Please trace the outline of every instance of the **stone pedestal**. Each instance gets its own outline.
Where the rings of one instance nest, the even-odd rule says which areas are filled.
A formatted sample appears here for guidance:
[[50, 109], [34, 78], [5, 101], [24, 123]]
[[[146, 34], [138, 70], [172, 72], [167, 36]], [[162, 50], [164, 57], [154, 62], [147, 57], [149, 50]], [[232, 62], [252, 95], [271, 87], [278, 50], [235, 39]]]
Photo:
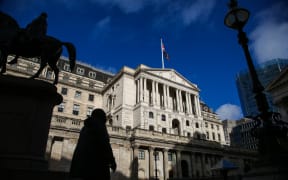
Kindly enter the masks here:
[[48, 166], [45, 156], [46, 145], [49, 131], [51, 118], [54, 106], [62, 102], [62, 96], [58, 94], [55, 86], [50, 83], [38, 80], [34, 80], [25, 78], [1, 75], [0, 78], [0, 154], [0, 169], [45, 170], [47, 170]]

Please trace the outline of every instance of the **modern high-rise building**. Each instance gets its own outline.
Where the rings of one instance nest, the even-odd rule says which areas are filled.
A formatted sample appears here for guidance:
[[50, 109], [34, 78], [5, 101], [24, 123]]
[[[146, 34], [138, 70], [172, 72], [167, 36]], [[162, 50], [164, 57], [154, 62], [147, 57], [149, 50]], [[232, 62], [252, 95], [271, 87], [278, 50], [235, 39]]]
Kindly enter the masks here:
[[[236, 83], [242, 110], [244, 117], [255, 116], [259, 114], [253, 92], [252, 81], [249, 72], [246, 70], [238, 73], [236, 79]], [[256, 69], [257, 73], [260, 81], [264, 88], [285, 69], [288, 65], [288, 59], [274, 59], [257, 66]], [[276, 106], [273, 105], [272, 98], [270, 94], [266, 92], [265, 93], [268, 101], [269, 107], [270, 110], [276, 112], [278, 111]]]
[[[83, 126], [85, 120], [95, 108], [102, 108], [107, 114], [107, 129], [110, 136], [110, 141], [117, 164], [117, 171], [112, 174], [112, 179], [152, 179], [156, 177], [160, 180], [203, 177], [211, 177], [217, 175], [210, 169], [223, 159], [227, 159], [239, 167], [234, 173], [243, 174], [245, 164], [256, 160], [256, 152], [241, 148], [234, 148], [226, 145], [222, 123], [218, 117], [205, 103], [200, 101], [200, 91], [197, 85], [191, 82], [173, 69], [151, 68], [141, 64], [137, 68], [123, 67], [116, 75], [102, 71], [94, 67], [81, 63], [77, 63], [75, 69], [71, 72], [67, 59], [61, 58], [57, 64], [60, 70], [57, 88], [58, 93], [62, 95], [63, 99], [62, 103], [55, 107], [52, 116], [46, 152], [50, 170], [68, 172], [72, 156], [78, 140], [80, 130]], [[38, 59], [29, 59], [19, 58], [17, 65], [7, 65], [7, 74], [15, 76], [23, 76], [28, 77], [34, 74], [39, 67]], [[53, 82], [54, 76], [50, 69], [46, 67], [39, 78], [46, 81]]]

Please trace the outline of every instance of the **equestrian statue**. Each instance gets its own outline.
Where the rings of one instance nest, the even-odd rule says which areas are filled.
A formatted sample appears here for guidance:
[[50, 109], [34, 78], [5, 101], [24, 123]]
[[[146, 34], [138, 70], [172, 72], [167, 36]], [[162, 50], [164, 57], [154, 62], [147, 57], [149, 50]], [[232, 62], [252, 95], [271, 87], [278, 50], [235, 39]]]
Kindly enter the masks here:
[[63, 51], [62, 46], [66, 46], [69, 56], [70, 67], [71, 71], [74, 69], [76, 58], [76, 50], [73, 44], [69, 42], [63, 42], [53, 37], [46, 35], [47, 29], [47, 14], [44, 12], [24, 28], [20, 28], [18, 24], [15, 19], [8, 15], [0, 11], [0, 70], [1, 68], [0, 74], [6, 73], [6, 66], [8, 55], [15, 55], [15, 58], [8, 64], [13, 64], [17, 63], [17, 58], [20, 56], [28, 58], [35, 58], [35, 57], [40, 59], [40, 67], [36, 73], [31, 77], [33, 79], [38, 77], [47, 64], [51, 67], [55, 75], [55, 78], [53, 83], [55, 86], [58, 82], [58, 78], [59, 70], [57, 66], [57, 62], [59, 59]]

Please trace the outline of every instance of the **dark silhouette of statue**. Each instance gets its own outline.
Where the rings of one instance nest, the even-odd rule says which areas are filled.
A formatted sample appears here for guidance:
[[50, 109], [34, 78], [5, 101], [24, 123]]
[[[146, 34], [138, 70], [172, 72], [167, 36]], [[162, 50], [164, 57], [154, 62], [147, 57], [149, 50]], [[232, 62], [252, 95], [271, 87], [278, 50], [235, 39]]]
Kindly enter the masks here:
[[70, 169], [70, 178], [81, 178], [85, 180], [92, 179], [110, 180], [110, 167], [114, 173], [117, 167], [114, 157], [105, 123], [106, 123], [106, 116], [105, 112], [101, 109], [95, 109], [92, 113], [91, 117], [87, 118], [84, 123], [84, 127], [81, 129], [79, 138], [73, 156]]
[[76, 50], [73, 44], [69, 42], [63, 42], [53, 37], [46, 35], [47, 27], [47, 21], [46, 23], [47, 14], [43, 13], [37, 18], [30, 23], [25, 29], [20, 28], [17, 22], [10, 16], [0, 11], [0, 64], [1, 69], [0, 74], [6, 73], [6, 67], [7, 59], [8, 55], [15, 55], [15, 57], [9, 64], [17, 63], [18, 56], [29, 58], [40, 58], [40, 67], [38, 70], [31, 78], [37, 78], [45, 67], [48, 64], [54, 72], [55, 78], [53, 84], [58, 84], [58, 76], [59, 70], [57, 66], [57, 62], [61, 55], [63, 50], [62, 46], [66, 47], [68, 51], [70, 64], [70, 70], [72, 71], [75, 65], [76, 57]]
[[43, 12], [42, 12], [39, 17], [38, 17], [35, 19], [30, 23], [26, 26], [25, 30], [28, 35], [28, 36], [32, 38], [32, 40], [41, 40], [45, 35], [46, 37], [47, 29], [47, 13]]

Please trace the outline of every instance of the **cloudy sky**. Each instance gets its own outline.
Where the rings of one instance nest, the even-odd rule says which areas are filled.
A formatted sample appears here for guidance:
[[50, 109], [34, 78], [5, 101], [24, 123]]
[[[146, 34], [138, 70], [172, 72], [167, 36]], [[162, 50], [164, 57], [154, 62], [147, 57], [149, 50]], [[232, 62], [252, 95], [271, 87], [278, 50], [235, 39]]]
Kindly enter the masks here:
[[[43, 0], [0, 0], [0, 10], [9, 14], [15, 18], [21, 27], [24, 27], [43, 11], [48, 12], [48, 35], [55, 37], [63, 41], [73, 42], [77, 49], [77, 59], [107, 71], [116, 73], [124, 66], [135, 68], [140, 64], [144, 64], [154, 68], [161, 68], [161, 61], [160, 38], [162, 38], [166, 49], [170, 57], [170, 61], [165, 61], [165, 68], [172, 68], [179, 72], [193, 83], [197, 84], [200, 89], [201, 100], [219, 114], [222, 119], [238, 119], [243, 116], [241, 110], [235, 82], [236, 73], [247, 68], [243, 52], [237, 41], [237, 32], [224, 26], [224, 17], [228, 10], [227, 5], [228, 0], [183, 0], [179, 1], [169, 0]], [[239, 5], [250, 10], [250, 18], [244, 30], [246, 31], [249, 38], [249, 46], [255, 65], [274, 58], [288, 58], [288, 2], [284, 0], [239, 0]]]

